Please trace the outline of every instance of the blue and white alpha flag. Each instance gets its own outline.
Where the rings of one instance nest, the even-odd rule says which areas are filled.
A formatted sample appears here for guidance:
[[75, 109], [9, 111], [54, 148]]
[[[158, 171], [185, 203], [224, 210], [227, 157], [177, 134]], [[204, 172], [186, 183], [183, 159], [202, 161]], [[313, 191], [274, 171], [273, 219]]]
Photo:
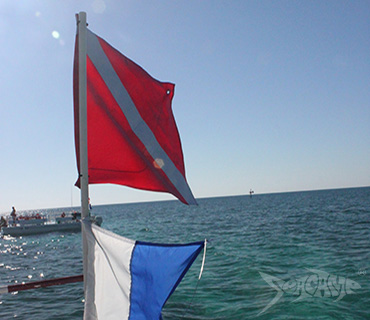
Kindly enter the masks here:
[[86, 265], [85, 294], [85, 302], [84, 319], [112, 320], [117, 319], [123, 320], [146, 319], [155, 320], [160, 319], [163, 306], [180, 282], [204, 246], [204, 242], [200, 242], [181, 245], [152, 244], [128, 239], [103, 229], [87, 221], [82, 221], [83, 231], [88, 250], [88, 256]]

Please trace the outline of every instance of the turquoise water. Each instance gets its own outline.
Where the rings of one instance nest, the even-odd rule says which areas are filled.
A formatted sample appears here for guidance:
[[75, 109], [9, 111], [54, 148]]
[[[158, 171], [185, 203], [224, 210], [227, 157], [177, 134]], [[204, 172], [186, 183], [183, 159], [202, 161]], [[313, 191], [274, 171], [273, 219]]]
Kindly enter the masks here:
[[[198, 241], [205, 238], [209, 240], [204, 273], [199, 283], [197, 279], [201, 263], [201, 256], [197, 259], [183, 281], [167, 303], [163, 313], [165, 319], [370, 319], [370, 188], [361, 188], [262, 195], [199, 199], [199, 207], [188, 207], [176, 201], [94, 207], [93, 212], [102, 216], [104, 220], [103, 227], [130, 238], [145, 241], [179, 243]], [[54, 234], [0, 240], [0, 285], [73, 275], [82, 274], [81, 237], [79, 233]], [[83, 312], [83, 294], [82, 283], [78, 283], [8, 294], [0, 295], [0, 319], [81, 319]], [[265, 309], [279, 292], [266, 282], [260, 272], [278, 279], [283, 294], [279, 300]], [[307, 280], [301, 291], [295, 290], [294, 284]], [[59, 215], [64, 209], [46, 210], [50, 214]], [[333, 290], [333, 283], [327, 279], [335, 279], [338, 291]], [[345, 293], [342, 298], [336, 301], [340, 292]], [[321, 281], [319, 288], [316, 280]]]

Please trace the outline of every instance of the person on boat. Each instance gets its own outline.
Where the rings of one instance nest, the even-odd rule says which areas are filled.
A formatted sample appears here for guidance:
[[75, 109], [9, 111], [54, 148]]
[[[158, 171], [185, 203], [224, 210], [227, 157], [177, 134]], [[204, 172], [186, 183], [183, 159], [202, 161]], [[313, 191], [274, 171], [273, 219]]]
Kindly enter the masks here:
[[16, 210], [14, 206], [12, 207], [12, 211], [10, 215], [11, 215], [13, 221], [13, 225], [17, 224], [16, 223]]
[[2, 216], [0, 220], [0, 231], [2, 227], [7, 227], [8, 223], [7, 225], [7, 220]]

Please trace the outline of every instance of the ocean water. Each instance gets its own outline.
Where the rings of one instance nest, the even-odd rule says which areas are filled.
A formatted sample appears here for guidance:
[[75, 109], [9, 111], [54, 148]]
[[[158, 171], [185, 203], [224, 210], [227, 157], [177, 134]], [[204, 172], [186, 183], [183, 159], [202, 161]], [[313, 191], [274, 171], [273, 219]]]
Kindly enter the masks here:
[[[93, 207], [93, 213], [104, 217], [103, 227], [124, 236], [134, 239], [153, 242], [184, 243], [208, 239], [206, 261], [202, 279], [198, 280], [202, 257], [198, 258], [164, 308], [163, 319], [236, 319], [370, 319], [370, 187], [345, 189], [230, 197], [199, 199], [199, 207], [188, 207], [176, 201], [99, 206]], [[0, 286], [21, 282], [82, 274], [81, 233], [53, 233], [45, 235], [0, 239]], [[83, 314], [83, 283], [65, 285], [0, 295], [0, 319], [81, 319]], [[66, 209], [53, 209], [42, 212], [57, 216]]]

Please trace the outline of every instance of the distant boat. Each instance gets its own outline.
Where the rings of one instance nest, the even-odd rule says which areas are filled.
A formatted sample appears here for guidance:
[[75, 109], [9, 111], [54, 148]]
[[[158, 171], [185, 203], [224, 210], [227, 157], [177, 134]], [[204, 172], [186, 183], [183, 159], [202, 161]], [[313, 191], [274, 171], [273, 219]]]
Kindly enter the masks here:
[[[66, 216], [55, 218], [55, 220], [49, 219], [45, 216], [39, 215], [31, 217], [27, 217], [23, 219], [17, 219], [14, 225], [9, 218], [9, 223], [7, 227], [2, 227], [1, 232], [3, 236], [9, 235], [14, 237], [21, 236], [37, 234], [41, 234], [53, 232], [81, 232], [81, 226], [80, 219], [76, 218], [76, 214], [72, 213], [71, 216]], [[96, 224], [100, 226], [102, 222], [102, 217], [91, 217], [92, 221]]]
[[254, 192], [251, 188], [249, 192], [250, 196], [251, 198], [252, 196], [254, 193]]

